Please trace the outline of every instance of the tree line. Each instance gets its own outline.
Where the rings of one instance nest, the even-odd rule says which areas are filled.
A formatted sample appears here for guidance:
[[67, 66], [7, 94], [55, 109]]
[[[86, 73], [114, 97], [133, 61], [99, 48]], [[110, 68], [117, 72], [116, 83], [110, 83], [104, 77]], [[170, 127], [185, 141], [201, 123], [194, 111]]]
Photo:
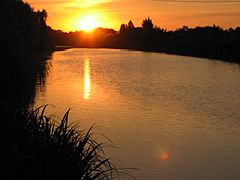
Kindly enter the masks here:
[[133, 49], [145, 51], [150, 51], [170, 53], [190, 56], [194, 56], [221, 59], [228, 61], [240, 62], [240, 56], [238, 52], [240, 48], [240, 27], [225, 29], [215, 25], [211, 26], [190, 28], [187, 26], [171, 31], [162, 28], [155, 25], [149, 17], [143, 20], [141, 27], [135, 27], [133, 22], [131, 20], [126, 24], [121, 24], [120, 28], [117, 32], [114, 29], [100, 28], [95, 29], [93, 33], [88, 33], [81, 31], [71, 32], [67, 33], [60, 30], [54, 30], [49, 26], [46, 25], [47, 14], [46, 10], [36, 11], [27, 3], [26, 3], [21, 0], [0, 0], [0, 45], [2, 54], [5, 54], [9, 56], [24, 57], [31, 55], [41, 54], [53, 49], [55, 45], [63, 45], [81, 47], [96, 47]]
[[121, 24], [119, 31], [115, 31], [112, 29], [107, 29], [99, 28], [90, 34], [85, 33], [80, 31], [67, 33], [60, 31], [56, 31], [55, 34], [56, 43], [60, 45], [70, 45], [80, 47], [97, 47], [118, 48], [133, 49], [145, 51], [163, 52], [182, 55], [221, 59], [228, 61], [240, 62], [240, 56], [239, 52], [240, 48], [240, 27], [225, 29], [215, 25], [211, 26], [190, 28], [188, 26], [184, 26], [173, 31], [169, 31], [155, 25], [149, 17], [142, 21], [142, 27], [135, 27], [131, 20], [126, 24]]
[[149, 18], [143, 20], [142, 27], [136, 29], [131, 21], [126, 25], [121, 25], [120, 32], [113, 37], [113, 44], [115, 43], [119, 46], [123, 48], [127, 45], [129, 49], [130, 48], [151, 51], [163, 52], [183, 55], [222, 59], [230, 61], [236, 61], [240, 62], [240, 56], [238, 51], [240, 50], [240, 27], [234, 28], [236, 29], [230, 28], [225, 30], [220, 27], [215, 25], [211, 26], [190, 28], [186, 26], [184, 26], [173, 31], [168, 31], [154, 25], [151, 19]]

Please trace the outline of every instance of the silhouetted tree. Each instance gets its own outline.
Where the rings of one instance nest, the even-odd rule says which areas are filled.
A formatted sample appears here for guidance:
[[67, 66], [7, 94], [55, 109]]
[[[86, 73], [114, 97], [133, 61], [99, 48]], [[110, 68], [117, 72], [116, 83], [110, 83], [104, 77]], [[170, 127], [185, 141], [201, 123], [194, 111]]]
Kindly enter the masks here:
[[132, 28], [127, 28], [132, 27], [131, 23], [126, 24], [122, 24], [119, 34], [112, 36], [111, 40], [114, 42], [112, 47], [125, 48], [129, 48], [143, 50], [163, 52], [186, 55], [204, 57], [222, 59], [230, 61], [234, 61], [239, 62], [240, 56], [239, 52], [240, 46], [240, 27], [235, 28], [231, 28], [224, 30], [220, 27], [215, 25], [211, 26], [191, 28], [184, 26], [173, 31], [168, 31], [159, 27], [155, 26], [150, 18], [148, 18], [143, 20], [142, 27]]
[[119, 32], [122, 33], [126, 30], [126, 25], [125, 24], [121, 24]]
[[148, 16], [148, 18], [143, 20], [142, 25], [143, 29], [152, 30], [154, 26], [152, 21]]
[[134, 25], [132, 21], [130, 20], [128, 23], [127, 28], [132, 29], [134, 28]]

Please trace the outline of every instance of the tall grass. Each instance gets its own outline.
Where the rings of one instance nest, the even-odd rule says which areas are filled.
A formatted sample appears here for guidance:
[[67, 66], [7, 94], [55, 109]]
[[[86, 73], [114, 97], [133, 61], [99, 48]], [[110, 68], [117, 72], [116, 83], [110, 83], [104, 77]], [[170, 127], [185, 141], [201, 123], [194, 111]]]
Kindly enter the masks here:
[[0, 158], [0, 179], [16, 179], [21, 180], [40, 179], [42, 180], [49, 179], [53, 180], [58, 179], [80, 180], [111, 179], [118, 176], [118, 169], [112, 164], [110, 159], [105, 157], [103, 146], [101, 143], [96, 142], [92, 136], [92, 127], [86, 132], [78, 131], [78, 125], [69, 125], [69, 109], [64, 115], [60, 123], [56, 121], [50, 116], [46, 116], [45, 113], [46, 106], [37, 109], [22, 113], [22, 112], [15, 113], [14, 115], [10, 113], [7, 116], [0, 118], [4, 121], [8, 121], [10, 125], [0, 128], [1, 137]]

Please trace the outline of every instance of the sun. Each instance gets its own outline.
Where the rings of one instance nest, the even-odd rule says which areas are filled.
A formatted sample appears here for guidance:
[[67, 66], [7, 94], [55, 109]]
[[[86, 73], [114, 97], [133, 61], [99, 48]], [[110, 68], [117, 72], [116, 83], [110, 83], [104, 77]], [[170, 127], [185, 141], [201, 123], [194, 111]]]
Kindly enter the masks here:
[[99, 27], [100, 23], [99, 22], [95, 16], [86, 16], [82, 18], [79, 22], [79, 29], [81, 30], [85, 30], [83, 31], [89, 32], [98, 27]]

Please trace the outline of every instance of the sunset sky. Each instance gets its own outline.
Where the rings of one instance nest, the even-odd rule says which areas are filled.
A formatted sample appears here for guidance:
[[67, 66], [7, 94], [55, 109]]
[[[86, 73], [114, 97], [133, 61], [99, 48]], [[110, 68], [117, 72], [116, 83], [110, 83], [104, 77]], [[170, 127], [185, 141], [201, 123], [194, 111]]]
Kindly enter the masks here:
[[227, 1], [221, 0], [24, 0], [33, 6], [35, 10], [42, 9], [46, 9], [48, 13], [48, 24], [55, 29], [60, 29], [66, 31], [73, 31], [82, 29], [81, 24], [89, 20], [93, 20], [94, 26], [104, 27], [109, 28], [119, 29], [121, 23], [126, 23], [130, 20], [132, 20], [135, 26], [141, 26], [142, 19], [149, 17], [153, 20], [154, 24], [162, 28], [170, 30], [186, 25], [190, 27], [211, 25], [215, 24], [225, 28], [240, 26], [240, 0]]

